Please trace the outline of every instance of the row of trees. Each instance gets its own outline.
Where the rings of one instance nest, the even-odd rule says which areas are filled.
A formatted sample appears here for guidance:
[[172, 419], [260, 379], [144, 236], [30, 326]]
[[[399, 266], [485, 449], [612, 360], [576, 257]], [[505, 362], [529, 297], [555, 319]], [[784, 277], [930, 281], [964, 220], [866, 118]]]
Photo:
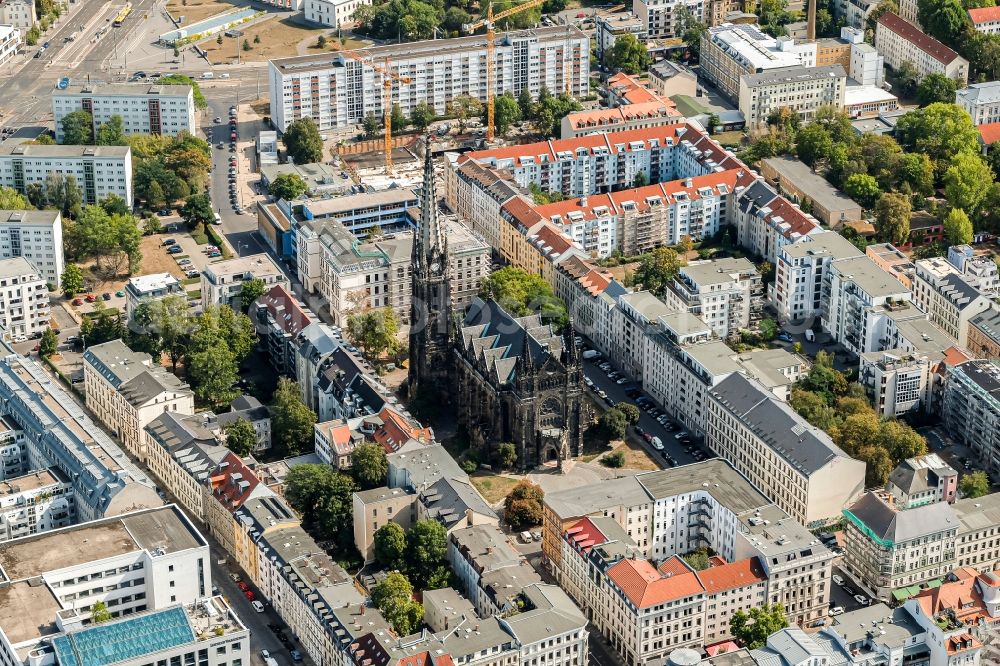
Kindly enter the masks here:
[[[90, 258], [95, 259], [95, 270], [103, 276], [114, 277], [126, 272], [132, 275], [140, 269], [142, 259], [140, 231], [138, 221], [121, 198], [111, 195], [98, 205], [88, 205], [83, 208], [75, 220], [63, 219], [64, 246], [70, 258], [77, 261]], [[76, 284], [76, 270], [68, 270], [71, 280], [70, 288], [83, 286]], [[67, 191], [79, 189], [71, 181], [73, 177], [69, 175], [66, 179]]]
[[114, 115], [106, 122], [100, 125], [95, 133], [93, 116], [85, 110], [79, 110], [70, 113], [62, 118], [61, 125], [63, 132], [63, 144], [70, 145], [88, 145], [121, 146], [127, 145], [126, 136], [122, 116]]
[[418, 521], [407, 533], [399, 524], [390, 521], [375, 532], [373, 544], [375, 557], [386, 568], [404, 572], [421, 590], [434, 589], [447, 586], [450, 580], [450, 571], [446, 563], [447, 543], [447, 533], [442, 524], [432, 518]]
[[204, 191], [207, 186], [211, 164], [211, 148], [207, 142], [182, 131], [178, 136], [138, 134], [127, 137], [127, 142], [132, 150], [134, 175], [133, 179], [136, 198], [145, 202], [149, 208], [156, 209], [189, 198], [192, 194]]
[[810, 372], [793, 390], [790, 405], [810, 423], [826, 431], [837, 445], [850, 455], [866, 463], [866, 484], [870, 487], [883, 486], [895, 466], [905, 459], [926, 453], [926, 440], [904, 422], [893, 419], [881, 419], [870, 405], [862, 387], [856, 383], [849, 383], [845, 375], [832, 367], [832, 356], [823, 351], [819, 351]]
[[[476, 3], [471, 0], [391, 0], [379, 4], [359, 6], [350, 17], [359, 24], [356, 31], [377, 39], [388, 40], [415, 41], [447, 36], [456, 37], [464, 32], [463, 26], [485, 16], [486, 3]], [[565, 8], [567, 0], [547, 0], [543, 5], [513, 15], [497, 22], [497, 30], [520, 29], [537, 25], [543, 13], [555, 13]], [[497, 0], [492, 3], [494, 15], [518, 4], [517, 0]]]

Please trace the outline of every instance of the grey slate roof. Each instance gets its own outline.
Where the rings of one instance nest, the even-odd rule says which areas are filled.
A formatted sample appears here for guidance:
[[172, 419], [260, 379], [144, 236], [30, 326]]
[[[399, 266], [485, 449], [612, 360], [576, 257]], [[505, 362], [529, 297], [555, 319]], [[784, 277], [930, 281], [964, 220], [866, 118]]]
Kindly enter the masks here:
[[848, 457], [844, 451], [834, 444], [826, 433], [807, 422], [787, 405], [767, 390], [758, 382], [735, 372], [711, 389], [711, 395], [723, 405], [748, 427], [773, 450], [780, 455], [792, 466], [804, 474], [809, 475], [821, 469], [838, 457]]
[[437, 520], [449, 528], [466, 519], [468, 511], [493, 519], [499, 520], [498, 516], [470, 482], [464, 478], [442, 478], [420, 494], [420, 500], [426, 508], [426, 515]]
[[938, 502], [900, 511], [894, 510], [888, 503], [873, 492], [868, 492], [849, 508], [850, 512], [881, 539], [895, 543], [902, 543], [950, 529], [958, 529], [960, 523], [955, 511], [948, 503]]
[[523, 644], [533, 643], [561, 633], [585, 629], [587, 621], [579, 609], [563, 590], [554, 585], [539, 584], [526, 587], [523, 592], [532, 606], [532, 609], [501, 620], [501, 624]]

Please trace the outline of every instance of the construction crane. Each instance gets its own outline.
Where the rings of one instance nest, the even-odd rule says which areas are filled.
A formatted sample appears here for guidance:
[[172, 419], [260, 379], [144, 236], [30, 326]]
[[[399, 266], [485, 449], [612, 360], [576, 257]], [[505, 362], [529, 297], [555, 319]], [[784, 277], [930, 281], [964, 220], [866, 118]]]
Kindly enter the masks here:
[[494, 125], [495, 103], [495, 28], [496, 22], [520, 12], [543, 4], [545, 0], [528, 0], [528, 1], [500, 12], [494, 15], [491, 1], [488, 6], [486, 18], [470, 24], [463, 24], [463, 32], [471, 33], [485, 26], [487, 31], [487, 139], [493, 141], [495, 134]]
[[379, 65], [358, 52], [345, 49], [335, 49], [335, 52], [340, 54], [370, 68], [382, 76], [383, 96], [384, 146], [386, 175], [393, 176], [392, 151], [392, 130], [391, 126], [392, 106], [392, 89], [395, 82], [410, 84], [413, 81], [411, 77], [394, 73], [391, 69], [389, 58], [384, 61], [384, 65]]

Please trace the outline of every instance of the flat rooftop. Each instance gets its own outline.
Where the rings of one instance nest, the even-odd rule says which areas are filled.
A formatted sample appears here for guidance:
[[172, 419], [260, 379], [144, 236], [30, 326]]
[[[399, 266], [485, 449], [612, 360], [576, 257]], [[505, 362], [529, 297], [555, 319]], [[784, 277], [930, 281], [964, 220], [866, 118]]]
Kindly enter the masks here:
[[544, 499], [544, 504], [563, 520], [585, 516], [614, 506], [635, 506], [650, 502], [650, 496], [634, 474], [615, 479], [601, 482], [600, 484], [574, 488], [547, 494]]
[[47, 145], [29, 144], [8, 140], [0, 145], [0, 156], [7, 156], [14, 155], [40, 159], [77, 158], [88, 157], [124, 159], [130, 155], [130, 148], [126, 146], [97, 146], [75, 145]]
[[38, 580], [30, 582], [21, 581], [0, 589], [0, 628], [13, 645], [57, 633], [58, 629], [55, 623], [56, 614], [61, 608], [48, 586]]
[[909, 294], [909, 290], [896, 278], [880, 268], [873, 260], [866, 255], [833, 261], [833, 265], [841, 275], [854, 282], [868, 294], [875, 298]]
[[66, 97], [75, 96], [91, 98], [104, 96], [125, 97], [147, 97], [186, 96], [192, 92], [192, 86], [186, 85], [160, 85], [148, 83], [110, 83], [112, 84], [71, 85], [63, 90], [53, 91], [53, 97]]
[[58, 471], [58, 468], [49, 468], [30, 472], [21, 476], [0, 481], [0, 495], [24, 493], [55, 484], [66, 480], [62, 473]]
[[276, 275], [282, 275], [281, 270], [267, 254], [261, 253], [260, 254], [245, 256], [217, 262], [211, 264], [206, 268], [205, 273], [214, 275], [251, 274], [256, 277]]
[[735, 470], [727, 461], [717, 458], [701, 462], [642, 474], [636, 477], [652, 498], [661, 499], [698, 491], [707, 492], [721, 504], [737, 515], [756, 510], [772, 504], [767, 498], [754, 488], [752, 484]]
[[810, 197], [824, 209], [832, 214], [840, 212], [850, 212], [846, 219], [860, 219], [861, 213], [861, 208], [859, 204], [829, 183], [821, 176], [815, 173], [805, 164], [797, 159], [789, 157], [775, 157], [762, 160], [762, 163], [780, 175], [782, 181], [790, 181], [796, 188], [809, 193]]

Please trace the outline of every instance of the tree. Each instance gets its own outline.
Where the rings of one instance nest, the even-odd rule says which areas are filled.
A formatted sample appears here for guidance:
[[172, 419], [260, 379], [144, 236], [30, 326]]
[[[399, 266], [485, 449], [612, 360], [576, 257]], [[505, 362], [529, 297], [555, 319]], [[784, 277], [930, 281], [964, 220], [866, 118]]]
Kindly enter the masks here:
[[811, 166], [815, 165], [818, 161], [829, 158], [833, 148], [833, 140], [828, 130], [820, 124], [813, 123], [801, 129], [796, 135], [796, 153], [802, 161]]
[[30, 210], [34, 207], [30, 203], [27, 198], [22, 195], [12, 188], [0, 186], [0, 209], [5, 210]]
[[964, 211], [960, 208], [952, 208], [944, 219], [944, 228], [945, 238], [948, 245], [970, 244], [973, 239], [973, 225]]
[[264, 295], [267, 287], [263, 280], [256, 278], [243, 281], [239, 295], [241, 312], [247, 313], [252, 305], [260, 298]]
[[217, 36], [216, 43], [221, 47], [224, 43], [224, 39], [222, 34], [221, 33]]
[[426, 103], [422, 102], [414, 107], [410, 115], [411, 124], [418, 130], [422, 132], [435, 120], [436, 114], [433, 108]]
[[759, 321], [759, 328], [760, 336], [764, 341], [769, 342], [777, 337], [778, 331], [778, 324], [772, 319], [766, 318]]
[[232, 401], [239, 394], [232, 389], [239, 379], [238, 368], [234, 354], [226, 344], [200, 346], [195, 350], [189, 350], [186, 356], [185, 367], [186, 375], [197, 399], [206, 404], [220, 404]]
[[[914, 430], [908, 425], [900, 421], [891, 419], [880, 422], [878, 438], [875, 443], [888, 452], [892, 460], [896, 464], [906, 459], [922, 456], [927, 452], [927, 446], [925, 438]], [[870, 409], [865, 398], [856, 399], [866, 411]], [[849, 402], [850, 399], [843, 399], [842, 402]]]
[[918, 0], [918, 21], [926, 33], [947, 44], [954, 44], [962, 32], [970, 23], [966, 10], [960, 0]]
[[626, 460], [625, 452], [621, 450], [616, 450], [602, 457], [600, 463], [607, 467], [616, 469], [624, 467]]
[[245, 52], [250, 51], [252, 47], [248, 39], [244, 39], [243, 43], [242, 44], [242, 50]]
[[[459, 126], [459, 131], [464, 133], [469, 119], [477, 117], [482, 114], [482, 103], [477, 99], [467, 95], [462, 95], [454, 97], [449, 106], [450, 112], [457, 119]], [[524, 88], [521, 92], [526, 92], [528, 88]]]
[[515, 445], [510, 442], [504, 442], [499, 445], [497, 455], [499, 466], [504, 469], [509, 469], [514, 467], [517, 461], [517, 454]]
[[323, 143], [317, 126], [311, 117], [304, 117], [289, 124], [286, 129], [283, 138], [289, 157], [293, 159], [296, 164], [305, 164], [321, 162], [323, 158]]
[[364, 443], [356, 447], [351, 455], [351, 471], [354, 478], [362, 489], [368, 489], [385, 485], [388, 471], [388, 464], [385, 451], [380, 444], [372, 443]]
[[866, 208], [871, 208], [878, 199], [881, 193], [878, 183], [875, 178], [867, 174], [856, 173], [847, 178], [844, 184], [844, 190], [846, 194], [860, 203]]
[[405, 559], [406, 549], [406, 534], [402, 527], [397, 523], [390, 521], [376, 530], [373, 536], [373, 546], [375, 559], [388, 569], [403, 569], [406, 565]]
[[934, 163], [938, 173], [943, 173], [952, 157], [961, 152], [977, 152], [979, 148], [979, 134], [968, 113], [955, 104], [933, 103], [923, 108], [912, 111], [901, 117], [897, 124], [897, 136], [903, 146], [911, 152], [926, 153]]
[[687, 46], [690, 53], [697, 58], [700, 54], [700, 47], [702, 37], [707, 30], [707, 25], [699, 20], [689, 6], [683, 4], [678, 6], [676, 13], [676, 23], [677, 27], [676, 31]]
[[63, 133], [63, 144], [70, 145], [90, 145], [94, 143], [93, 126], [93, 117], [89, 112], [80, 110], [69, 113], [61, 119], [61, 125]]
[[542, 502], [544, 495], [541, 487], [525, 479], [521, 481], [513, 488], [504, 501], [505, 511], [505, 520], [513, 529], [518, 530], [540, 524], [542, 520]]
[[967, 498], [977, 498], [985, 495], [990, 492], [990, 484], [989, 479], [985, 471], [979, 470], [964, 475], [960, 480], [959, 487], [962, 497]]
[[880, 241], [898, 244], [906, 242], [909, 238], [910, 230], [911, 203], [908, 196], [891, 192], [882, 195], [876, 205], [875, 214], [875, 223], [876, 233]]
[[640, 419], [641, 413], [639, 409], [636, 405], [627, 402], [623, 402], [616, 405], [614, 409], [616, 409], [623, 413], [625, 416], [629, 425], [634, 425], [638, 423]]
[[97, 145], [112, 146], [124, 146], [128, 145], [122, 117], [116, 114], [111, 116], [108, 121], [99, 126], [97, 131], [96, 140]]
[[702, 548], [680, 556], [693, 570], [700, 571], [710, 568], [711, 564], [708, 552], [706, 548]]
[[320, 49], [325, 49], [327, 45], [328, 41], [327, 36], [322, 34], [317, 37], [316, 47]]
[[374, 139], [383, 131], [383, 123], [381, 119], [374, 114], [374, 112], [369, 112], [362, 121], [363, 132], [366, 139]]
[[84, 288], [84, 282], [82, 269], [77, 264], [68, 263], [61, 277], [61, 283], [64, 295], [68, 298], [72, 298], [78, 293], [82, 292]]
[[648, 177], [645, 171], [638, 171], [635, 175], [633, 181], [633, 187], [638, 188], [646, 186], [648, 183]]
[[58, 337], [54, 331], [50, 328], [46, 328], [39, 343], [39, 349], [38, 353], [40, 357], [47, 358], [56, 353], [58, 345]]
[[71, 242], [82, 255], [95, 257], [97, 270], [112, 276], [118, 275], [126, 264], [130, 272], [136, 272], [141, 261], [141, 232], [135, 219], [131, 214], [123, 215], [109, 215], [101, 206], [91, 205], [84, 208], [77, 222], [73, 225]]
[[268, 191], [271, 196], [288, 201], [293, 201], [307, 191], [307, 183], [297, 173], [286, 173], [278, 176], [270, 183]]
[[545, 319], [562, 321], [567, 318], [565, 305], [555, 294], [548, 282], [537, 275], [533, 275], [518, 267], [508, 266], [492, 273], [481, 283], [479, 295], [486, 300], [493, 299], [512, 315], [521, 316], [538, 313]]
[[617, 36], [612, 47], [604, 53], [604, 64], [609, 70], [617, 72], [624, 72], [628, 74], [638, 74], [648, 69], [651, 63], [651, 59], [645, 45], [638, 40], [636, 36], [630, 33]]
[[633, 275], [633, 283], [660, 295], [672, 281], [678, 272], [686, 263], [673, 249], [666, 247], [659, 247], [641, 256], [639, 265]]
[[194, 100], [196, 108], [201, 109], [207, 108], [207, 103], [201, 90], [198, 81], [189, 76], [181, 74], [170, 74], [159, 78], [159, 85], [186, 85], [191, 86]]
[[423, 608], [412, 598], [413, 588], [409, 581], [402, 573], [392, 571], [372, 589], [372, 602], [394, 629], [399, 636], [407, 636], [414, 632], [418, 627], [423, 615]]
[[105, 602], [101, 601], [96, 601], [91, 607], [91, 620], [93, 624], [99, 624], [107, 622], [111, 620], [112, 616]]
[[433, 573], [444, 564], [448, 548], [448, 533], [441, 523], [433, 519], [418, 520], [407, 535], [407, 570], [414, 581], [420, 588], [425, 589]]
[[157, 357], [161, 351], [167, 353], [171, 361], [173, 370], [177, 371], [177, 364], [186, 352], [192, 328], [192, 321], [189, 316], [186, 296], [175, 294], [163, 298], [141, 303], [133, 312], [129, 327], [133, 339], [140, 337], [147, 339], [143, 346], [149, 349], [157, 349]]
[[770, 635], [788, 626], [788, 622], [783, 605], [779, 603], [765, 604], [759, 607], [751, 608], [748, 613], [741, 610], [736, 611], [730, 618], [730, 632], [734, 639], [747, 648], [753, 650], [763, 646]]
[[189, 226], [193, 228], [202, 225], [207, 232], [209, 226], [215, 221], [215, 212], [212, 207], [211, 201], [208, 195], [203, 193], [190, 195], [181, 210], [181, 214], [186, 220]]
[[164, 191], [162, 185], [157, 181], [150, 182], [148, 190], [146, 192], [146, 201], [149, 207], [153, 209], [158, 209], [166, 205], [166, 201]]
[[610, 409], [602, 414], [599, 420], [601, 427], [609, 441], [622, 440], [625, 436], [628, 424], [628, 418], [622, 411], [615, 409]]
[[924, 77], [917, 86], [917, 98], [921, 106], [925, 106], [937, 102], [946, 103], [952, 103], [955, 99], [956, 84], [955, 80], [941, 73], [935, 72]]
[[285, 377], [280, 377], [273, 396], [271, 409], [272, 419], [272, 430], [276, 444], [289, 454], [296, 455], [310, 448], [314, 439], [313, 428], [317, 416], [301, 400], [298, 384]]
[[347, 333], [351, 340], [363, 351], [366, 356], [377, 359], [390, 352], [398, 345], [397, 335], [398, 331], [398, 324], [392, 307], [376, 308], [349, 315], [347, 322]]
[[408, 124], [407, 119], [403, 113], [399, 104], [394, 104], [391, 111], [391, 117], [390, 122], [391, 128], [394, 132], [401, 131], [406, 128], [407, 124]]
[[334, 540], [339, 548], [350, 549], [353, 543], [352, 497], [358, 489], [352, 478], [325, 464], [304, 464], [295, 466], [286, 476], [285, 498], [303, 517], [303, 527], [320, 540]]
[[522, 113], [517, 101], [508, 90], [502, 95], [495, 97], [494, 104], [494, 112], [495, 132], [501, 136], [505, 136], [513, 124], [519, 122], [522, 118]]
[[253, 424], [244, 418], [240, 418], [225, 426], [224, 431], [226, 435], [225, 440], [226, 447], [240, 457], [244, 457], [253, 452], [257, 444], [257, 434]]
[[945, 172], [943, 178], [945, 194], [950, 204], [966, 211], [975, 212], [986, 196], [993, 182], [993, 174], [991, 169], [979, 155], [971, 152], [955, 154], [951, 159], [950, 165]]

